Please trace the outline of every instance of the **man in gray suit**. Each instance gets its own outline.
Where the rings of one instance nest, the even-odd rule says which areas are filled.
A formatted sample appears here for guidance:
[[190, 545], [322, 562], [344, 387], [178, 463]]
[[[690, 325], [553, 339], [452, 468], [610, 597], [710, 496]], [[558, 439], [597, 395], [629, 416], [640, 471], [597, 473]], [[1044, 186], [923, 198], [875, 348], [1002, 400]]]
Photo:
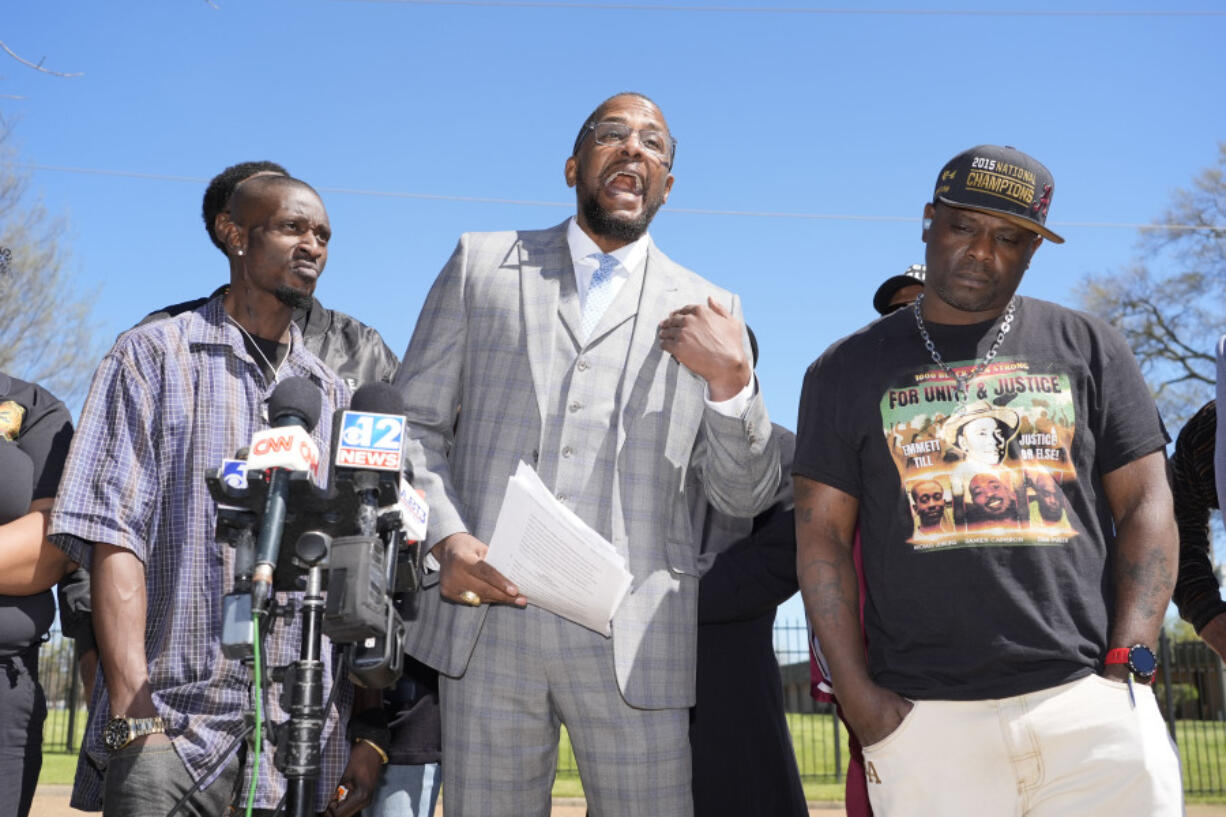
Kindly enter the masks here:
[[[724, 513], [749, 517], [769, 506], [779, 479], [779, 453], [752, 371], [739, 299], [669, 260], [645, 232], [670, 191], [675, 143], [656, 104], [639, 94], [620, 94], [606, 101], [585, 121], [565, 166], [566, 183], [577, 190], [578, 215], [552, 229], [465, 235], [431, 290], [395, 382], [406, 398], [412, 466], [432, 508], [427, 545], [440, 568], [427, 574], [418, 620], [411, 623], [407, 651], [442, 671], [444, 810], [450, 817], [548, 815], [560, 724], [568, 727], [592, 815], [691, 815], [687, 708], [693, 704], [698, 573], [688, 500], [699, 491]], [[634, 580], [613, 621], [611, 639], [528, 604], [514, 585], [483, 561], [509, 478], [521, 460], [531, 464], [559, 499], [624, 555]]]

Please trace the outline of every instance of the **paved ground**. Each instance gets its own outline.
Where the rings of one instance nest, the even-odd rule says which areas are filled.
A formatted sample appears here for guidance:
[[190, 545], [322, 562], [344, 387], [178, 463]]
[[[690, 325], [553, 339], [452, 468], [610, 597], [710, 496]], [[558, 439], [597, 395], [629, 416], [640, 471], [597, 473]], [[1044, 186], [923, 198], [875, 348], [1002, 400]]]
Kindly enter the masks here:
[[[42, 785], [36, 791], [31, 812], [32, 817], [81, 817], [84, 813], [70, 808], [68, 804], [70, 787], [65, 785]], [[551, 817], [585, 817], [586, 809], [583, 800], [578, 798], [558, 798], [554, 800]], [[1191, 805], [1187, 807], [1187, 817], [1226, 817], [1226, 804], [1219, 805]], [[809, 807], [811, 817], [828, 817], [843, 813], [842, 803], [811, 803]], [[442, 817], [440, 808], [439, 817]]]

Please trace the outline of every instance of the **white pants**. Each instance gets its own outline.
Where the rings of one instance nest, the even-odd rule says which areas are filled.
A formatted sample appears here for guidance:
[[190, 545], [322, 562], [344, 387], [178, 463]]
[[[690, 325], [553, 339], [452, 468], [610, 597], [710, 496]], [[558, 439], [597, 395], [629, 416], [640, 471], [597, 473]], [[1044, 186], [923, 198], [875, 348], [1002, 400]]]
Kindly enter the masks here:
[[1178, 817], [1184, 813], [1179, 764], [1150, 687], [1134, 683], [1135, 707], [1127, 685], [1092, 675], [1057, 687], [999, 700], [963, 701], [919, 700], [895, 731], [882, 740], [864, 748], [865, 770], [871, 804], [877, 817], [957, 817], [970, 814], [979, 817], [1095, 817]]

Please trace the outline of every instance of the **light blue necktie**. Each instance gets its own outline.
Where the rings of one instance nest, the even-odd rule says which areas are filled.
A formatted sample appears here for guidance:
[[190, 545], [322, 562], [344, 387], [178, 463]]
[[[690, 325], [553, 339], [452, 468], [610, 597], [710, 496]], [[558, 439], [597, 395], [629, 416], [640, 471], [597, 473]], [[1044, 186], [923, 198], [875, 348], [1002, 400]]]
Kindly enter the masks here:
[[584, 341], [590, 337], [610, 303], [613, 293], [611, 282], [614, 269], [619, 262], [611, 255], [600, 253], [593, 253], [587, 257], [596, 259], [600, 268], [593, 274], [583, 306], [581, 323]]

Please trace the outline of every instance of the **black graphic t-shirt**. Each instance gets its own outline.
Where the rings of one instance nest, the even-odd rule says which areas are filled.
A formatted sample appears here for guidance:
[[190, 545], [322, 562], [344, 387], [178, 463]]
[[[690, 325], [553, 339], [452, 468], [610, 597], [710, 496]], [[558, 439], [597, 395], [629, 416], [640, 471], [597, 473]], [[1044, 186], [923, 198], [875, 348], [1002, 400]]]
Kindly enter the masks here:
[[[1100, 476], [1164, 447], [1168, 438], [1131, 351], [1117, 332], [1095, 318], [1042, 301], [1020, 297], [1015, 320], [995, 359], [970, 383], [966, 401], [956, 400], [954, 378], [934, 363], [921, 339], [911, 310], [901, 310], [832, 345], [807, 372], [801, 399], [794, 472], [858, 497], [867, 599], [865, 616], [870, 674], [877, 683], [911, 698], [968, 700], [1006, 697], [1056, 685], [1094, 671], [1105, 649], [1112, 604], [1113, 521]], [[973, 372], [996, 337], [995, 321], [968, 326], [928, 325], [936, 349], [959, 374]]]

